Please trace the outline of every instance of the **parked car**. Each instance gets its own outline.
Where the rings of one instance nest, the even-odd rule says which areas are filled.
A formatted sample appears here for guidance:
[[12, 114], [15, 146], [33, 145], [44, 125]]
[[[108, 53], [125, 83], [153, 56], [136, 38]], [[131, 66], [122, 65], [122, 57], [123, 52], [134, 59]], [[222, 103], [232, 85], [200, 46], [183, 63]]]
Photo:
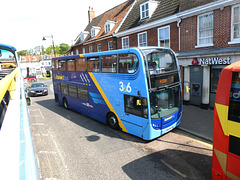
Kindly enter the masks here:
[[36, 82], [37, 81], [36, 76], [32, 75], [31, 75], [28, 77], [24, 78], [25, 81], [32, 82]]
[[28, 94], [29, 92], [29, 96], [35, 96], [44, 95], [48, 95], [48, 90], [47, 85], [46, 85], [42, 83], [32, 83], [31, 87], [30, 88]]

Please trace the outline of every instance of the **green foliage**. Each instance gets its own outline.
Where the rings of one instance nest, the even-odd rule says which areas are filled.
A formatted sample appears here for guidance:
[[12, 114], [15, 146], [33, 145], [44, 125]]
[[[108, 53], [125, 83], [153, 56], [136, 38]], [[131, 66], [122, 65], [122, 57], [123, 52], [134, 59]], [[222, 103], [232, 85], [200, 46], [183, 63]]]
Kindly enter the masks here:
[[58, 54], [62, 55], [66, 54], [64, 53], [71, 47], [69, 45], [65, 43], [61, 43], [59, 46], [59, 49]]
[[[53, 47], [52, 45], [46, 48], [46, 49], [42, 46], [37, 46], [32, 49], [28, 50], [17, 51], [19, 56], [34, 55], [46, 54], [51, 55], [51, 54], [53, 51]], [[61, 43], [59, 46], [55, 46], [56, 55], [64, 55], [65, 53], [70, 47], [69, 45], [65, 43]]]
[[23, 51], [19, 51], [17, 52], [19, 56], [26, 56], [27, 54], [27, 50], [21, 50]]

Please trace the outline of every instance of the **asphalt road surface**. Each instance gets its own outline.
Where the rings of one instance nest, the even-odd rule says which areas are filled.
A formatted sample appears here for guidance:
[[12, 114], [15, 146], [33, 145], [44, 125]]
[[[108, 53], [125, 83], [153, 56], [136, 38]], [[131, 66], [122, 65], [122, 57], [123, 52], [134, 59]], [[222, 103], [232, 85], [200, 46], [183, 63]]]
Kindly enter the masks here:
[[212, 149], [210, 144], [204, 142], [188, 136], [179, 130], [175, 129], [167, 134], [152, 141], [145, 141], [139, 138], [120, 131], [112, 129], [106, 125], [71, 110], [68, 110], [56, 103], [55, 104], [51, 80], [43, 81], [48, 85], [49, 95], [47, 96], [31, 97], [32, 103], [29, 107], [30, 119], [30, 124], [40, 179], [49, 180], [58, 180], [113, 179], [157, 180], [196, 179], [202, 180], [211, 178]]

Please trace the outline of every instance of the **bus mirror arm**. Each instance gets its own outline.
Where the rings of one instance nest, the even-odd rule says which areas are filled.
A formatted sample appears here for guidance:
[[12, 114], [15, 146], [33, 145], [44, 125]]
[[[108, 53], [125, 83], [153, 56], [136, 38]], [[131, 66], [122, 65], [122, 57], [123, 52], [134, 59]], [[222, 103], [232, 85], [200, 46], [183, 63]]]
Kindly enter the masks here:
[[140, 99], [142, 99], [142, 97], [140, 91], [137, 92], [137, 93]]

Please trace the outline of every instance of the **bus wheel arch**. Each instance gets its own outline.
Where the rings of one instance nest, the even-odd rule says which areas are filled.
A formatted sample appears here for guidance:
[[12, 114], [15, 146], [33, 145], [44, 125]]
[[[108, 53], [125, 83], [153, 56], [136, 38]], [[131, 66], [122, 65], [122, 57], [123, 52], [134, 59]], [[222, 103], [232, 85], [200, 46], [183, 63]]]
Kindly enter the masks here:
[[63, 97], [62, 102], [63, 102], [63, 106], [67, 109], [69, 108], [67, 98], [65, 97]]
[[113, 129], [119, 129], [119, 125], [117, 117], [113, 112], [109, 112], [106, 117], [107, 124]]

